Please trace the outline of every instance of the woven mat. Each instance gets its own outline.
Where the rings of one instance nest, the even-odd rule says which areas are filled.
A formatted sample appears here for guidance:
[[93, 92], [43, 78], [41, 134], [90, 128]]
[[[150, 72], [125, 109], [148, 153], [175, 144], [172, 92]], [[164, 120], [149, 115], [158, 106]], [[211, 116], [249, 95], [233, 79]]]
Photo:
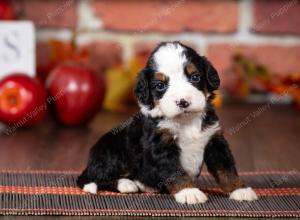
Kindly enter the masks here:
[[124, 194], [109, 192], [100, 192], [96, 195], [86, 194], [76, 187], [75, 181], [78, 174], [77, 172], [56, 171], [0, 171], [0, 215], [66, 215], [70, 216], [77, 215], [128, 216], [212, 216], [235, 217], [300, 217], [300, 173], [294, 171], [286, 172], [273, 171], [263, 172], [248, 172], [240, 173], [241, 177], [246, 184], [253, 187], [260, 197], [259, 200], [252, 202], [241, 202], [229, 200], [227, 196], [222, 193], [215, 183], [212, 177], [205, 172], [199, 180], [199, 187], [208, 195], [209, 199], [206, 203], [194, 205], [183, 205], [176, 203], [173, 197], [169, 195], [149, 193], [133, 194]]

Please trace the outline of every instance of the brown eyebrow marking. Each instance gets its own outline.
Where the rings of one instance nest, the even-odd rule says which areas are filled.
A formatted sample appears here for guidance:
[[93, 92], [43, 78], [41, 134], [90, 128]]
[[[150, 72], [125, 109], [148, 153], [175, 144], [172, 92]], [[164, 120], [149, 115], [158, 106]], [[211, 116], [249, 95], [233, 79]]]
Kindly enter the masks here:
[[167, 81], [167, 76], [164, 74], [160, 72], [156, 72], [158, 73], [155, 73], [155, 79], [158, 80], [163, 81]]
[[188, 75], [190, 75], [196, 72], [197, 70], [197, 69], [193, 63], [188, 63], [186, 66], [186, 71]]

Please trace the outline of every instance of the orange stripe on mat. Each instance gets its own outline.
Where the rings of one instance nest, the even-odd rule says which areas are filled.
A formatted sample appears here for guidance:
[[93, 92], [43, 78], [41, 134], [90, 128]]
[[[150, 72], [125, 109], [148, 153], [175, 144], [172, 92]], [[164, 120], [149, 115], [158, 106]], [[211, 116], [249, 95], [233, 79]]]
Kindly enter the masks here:
[[[0, 186], [0, 193], [24, 194], [46, 194], [69, 195], [88, 195], [88, 193], [83, 192], [80, 188], [74, 187], [46, 187], [12, 186]], [[296, 196], [300, 196], [300, 188], [257, 188], [255, 190], [259, 197], [260, 196], [288, 196], [292, 195]], [[105, 191], [101, 191], [96, 194], [101, 195], [129, 195], [127, 194], [123, 194], [115, 192]], [[204, 190], [205, 192], [218, 194], [222, 194], [222, 190], [218, 189], [213, 188], [215, 189], [210, 189]], [[142, 193], [138, 194], [131, 194], [134, 195], [158, 195], [160, 194], [152, 193]]]

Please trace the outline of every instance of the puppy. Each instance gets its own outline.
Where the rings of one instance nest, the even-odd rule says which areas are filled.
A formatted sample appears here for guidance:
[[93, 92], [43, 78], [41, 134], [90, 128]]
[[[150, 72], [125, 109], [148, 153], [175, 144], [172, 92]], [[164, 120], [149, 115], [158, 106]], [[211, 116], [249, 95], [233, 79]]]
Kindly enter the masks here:
[[207, 200], [207, 196], [195, 186], [195, 181], [199, 175], [203, 162], [205, 162], [209, 171], [224, 192], [229, 193], [229, 198], [240, 201], [245, 200], [249, 201], [257, 199], [255, 192], [249, 187], [245, 186], [240, 180], [235, 167], [235, 163], [227, 142], [222, 133], [218, 118], [211, 103], [214, 97], [214, 91], [219, 87], [220, 83], [217, 71], [206, 58], [197, 54], [193, 49], [178, 42], [166, 42], [159, 45], [152, 53], [145, 67], [138, 75], [135, 90], [135, 94], [141, 110], [126, 122], [102, 136], [91, 150], [87, 167], [79, 177], [76, 183], [86, 192], [95, 193], [99, 190], [111, 190], [123, 193], [131, 193], [151, 191], [167, 192], [174, 195], [176, 202], [191, 204], [202, 203]]

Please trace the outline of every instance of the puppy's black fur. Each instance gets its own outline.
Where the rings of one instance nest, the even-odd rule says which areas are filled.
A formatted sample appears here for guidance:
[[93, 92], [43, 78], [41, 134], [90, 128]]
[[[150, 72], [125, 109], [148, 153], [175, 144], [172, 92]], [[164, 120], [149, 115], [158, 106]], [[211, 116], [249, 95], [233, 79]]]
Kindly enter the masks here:
[[[194, 186], [192, 182], [195, 177], [189, 176], [180, 163], [180, 158], [181, 150], [176, 139], [167, 131], [158, 128], [158, 124], [165, 116], [153, 117], [139, 112], [118, 128], [116, 128], [105, 134], [91, 149], [87, 167], [79, 177], [77, 183], [81, 188], [86, 184], [94, 181], [97, 185], [99, 190], [117, 190], [117, 183], [120, 178], [127, 178], [133, 180], [137, 180], [146, 185], [160, 191], [175, 193], [186, 185], [190, 186]], [[204, 160], [209, 170], [225, 192], [230, 192], [243, 186], [239, 179], [235, 166], [234, 160], [230, 151], [228, 145], [221, 132], [217, 132], [210, 139], [205, 147]], [[219, 87], [220, 81], [216, 70], [205, 57], [201, 57], [192, 49], [175, 41], [174, 44], [182, 45], [185, 49], [184, 54], [190, 62], [194, 64], [197, 70], [201, 75], [201, 81], [192, 84], [200, 90], [211, 94], [207, 99], [205, 113], [203, 117], [202, 130], [218, 121], [218, 118], [211, 103], [214, 96], [213, 91]], [[140, 104], [150, 109], [155, 108], [155, 100], [159, 100], [165, 92], [156, 90], [157, 82], [154, 77], [156, 69], [156, 64], [153, 58], [153, 54], [164, 44], [160, 44], [152, 53], [145, 67], [138, 75], [135, 90], [135, 94]]]

